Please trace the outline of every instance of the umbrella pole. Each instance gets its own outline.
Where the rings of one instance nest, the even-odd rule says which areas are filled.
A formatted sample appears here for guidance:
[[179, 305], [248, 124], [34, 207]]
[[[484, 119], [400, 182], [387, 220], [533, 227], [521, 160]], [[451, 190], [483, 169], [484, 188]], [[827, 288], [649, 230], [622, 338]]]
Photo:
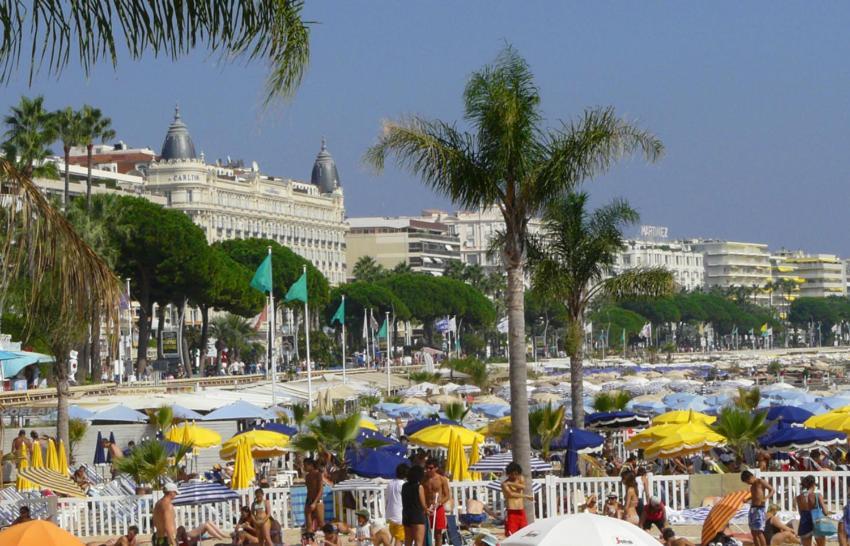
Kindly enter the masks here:
[[437, 513], [437, 508], [439, 505], [439, 493], [436, 493], [434, 503], [434, 514], [432, 520], [430, 531], [431, 545], [433, 546], [435, 543], [435, 528]]

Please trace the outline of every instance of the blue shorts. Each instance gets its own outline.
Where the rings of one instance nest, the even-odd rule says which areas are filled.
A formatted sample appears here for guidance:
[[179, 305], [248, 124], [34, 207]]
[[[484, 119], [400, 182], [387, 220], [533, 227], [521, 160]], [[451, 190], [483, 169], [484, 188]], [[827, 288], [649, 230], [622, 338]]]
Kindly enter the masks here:
[[480, 514], [462, 514], [459, 516], [460, 522], [468, 526], [484, 523], [488, 517], [486, 513]]
[[752, 506], [749, 511], [748, 516], [749, 529], [752, 531], [759, 531], [764, 532], [766, 525], [766, 510], [765, 506]]

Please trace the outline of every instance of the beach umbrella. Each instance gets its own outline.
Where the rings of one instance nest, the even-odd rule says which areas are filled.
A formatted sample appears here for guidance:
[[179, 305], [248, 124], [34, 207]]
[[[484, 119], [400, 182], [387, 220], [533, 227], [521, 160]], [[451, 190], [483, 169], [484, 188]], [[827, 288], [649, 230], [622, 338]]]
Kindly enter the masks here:
[[486, 417], [495, 419], [510, 415], [510, 406], [506, 404], [495, 404], [492, 403], [488, 404], [474, 404], [471, 406], [471, 410], [476, 413], [482, 414]]
[[31, 483], [23, 477], [22, 472], [29, 467], [26, 443], [22, 443], [18, 453], [17, 464], [18, 473], [15, 486], [18, 491], [27, 491], [35, 488], [35, 484]]
[[604, 430], [618, 430], [630, 428], [644, 427], [648, 425], [651, 421], [649, 417], [643, 416], [631, 411], [614, 411], [610, 412], [598, 412], [589, 414], [585, 416], [584, 424], [586, 428], [590, 428]]
[[175, 404], [171, 404], [173, 418], [183, 420], [202, 420], [204, 416], [195, 411], [185, 407]]
[[90, 420], [94, 416], [95, 412], [81, 407], [79, 406], [73, 405], [69, 407], [69, 418], [74, 419]]
[[774, 401], [778, 401], [787, 403], [791, 403], [791, 402], [799, 404], [815, 402], [816, 398], [812, 395], [804, 391], [796, 390], [780, 390], [765, 395], [765, 398]]
[[106, 454], [102, 444], [103, 439], [102, 434], [99, 430], [97, 434], [96, 444], [94, 452], [93, 464], [106, 464]]
[[28, 366], [39, 363], [48, 363], [54, 361], [53, 357], [37, 353], [25, 351], [8, 351], [2, 350], [0, 353], [0, 366], [2, 366], [2, 377], [7, 379], [15, 376]]
[[834, 396], [822, 398], [816, 401], [821, 404], [832, 410], [844, 407], [850, 405], [850, 397], [838, 395]]
[[380, 432], [361, 428], [358, 432], [355, 442], [359, 444], [363, 443], [365, 441], [370, 440], [378, 442], [382, 442], [384, 446], [393, 445], [400, 445], [398, 442], [381, 433]]
[[58, 459], [56, 450], [56, 446], [52, 438], [49, 438], [46, 450], [45, 457], [45, 462], [44, 467], [55, 472], [59, 472], [58, 465]]
[[180, 425], [171, 427], [165, 436], [167, 440], [183, 445], [191, 445], [196, 448], [204, 448], [213, 447], [221, 444], [222, 440], [220, 435], [213, 430], [199, 426], [194, 423], [184, 423]]
[[246, 450], [250, 457], [254, 458], [263, 459], [269, 458], [281, 455], [286, 452], [289, 444], [289, 437], [269, 430], [261, 430], [253, 429], [237, 435], [232, 438], [223, 444], [221, 449], [218, 455], [224, 460], [229, 460], [238, 457], [238, 451], [240, 446], [244, 444]]
[[780, 421], [784, 423], [802, 423], [814, 415], [812, 413], [804, 409], [798, 407], [784, 405], [786, 406], [774, 406], [769, 409], [766, 416], [766, 420], [771, 421]]
[[659, 415], [652, 419], [652, 425], [669, 424], [680, 424], [699, 421], [706, 425], [714, 423], [718, 419], [714, 416], [707, 415], [693, 410], [675, 410]]
[[81, 498], [86, 498], [85, 492], [68, 476], [47, 468], [27, 468], [20, 471], [23, 477], [32, 482], [57, 494], [70, 497]]
[[231, 482], [232, 489], [246, 489], [251, 485], [255, 478], [254, 464], [249, 444], [247, 440], [243, 439], [238, 442], [235, 456], [234, 473]]
[[439, 447], [448, 448], [451, 434], [455, 432], [463, 446], [471, 446], [475, 441], [484, 442], [484, 436], [477, 432], [465, 428], [459, 425], [441, 424], [437, 424], [420, 430], [409, 437], [409, 442], [413, 444], [434, 448]]
[[732, 518], [750, 498], [750, 492], [747, 490], [741, 490], [726, 495], [719, 500], [710, 510], [703, 524], [701, 536], [701, 544], [708, 544], [712, 542], [718, 533], [724, 530], [728, 525]]
[[272, 422], [268, 422], [261, 425], [254, 427], [255, 430], [264, 430], [274, 432], [285, 435], [291, 437], [297, 434], [298, 430], [294, 427], [289, 425], [278, 423]]
[[425, 428], [438, 424], [458, 425], [458, 422], [445, 418], [429, 418], [421, 419], [408, 422], [404, 429], [404, 435], [408, 436], [408, 437]]
[[472, 471], [472, 467], [480, 461], [480, 443], [476, 440], [473, 444], [470, 451], [469, 463], [470, 471], [470, 479], [473, 481], [481, 481], [481, 476], [479, 472]]
[[67, 531], [62, 529], [52, 522], [45, 520], [34, 520], [12, 526], [0, 532], [0, 543], [4, 546], [84, 546], [83, 542]]
[[33, 468], [41, 468], [45, 467], [44, 457], [43, 456], [40, 441], [34, 441], [32, 444], [32, 455], [30, 465]]
[[165, 449], [168, 456], [175, 456], [183, 447], [181, 444], [167, 440], [157, 440], [162, 444]]
[[447, 454], [446, 470], [452, 477], [452, 481], [468, 481], [470, 477], [468, 464], [461, 441], [458, 435], [454, 430], [450, 432]]
[[57, 447], [57, 465], [59, 473], [65, 476], [69, 476], [70, 474], [67, 461], [67, 456], [63, 440], [60, 440]]
[[[476, 472], [497, 473], [504, 473], [506, 466], [513, 461], [513, 455], [511, 451], [506, 451], [500, 453], [488, 456], [470, 465], [469, 469]], [[546, 472], [552, 470], [552, 466], [547, 462], [532, 454], [530, 460], [531, 472]]]
[[765, 434], [759, 438], [759, 443], [765, 448], [772, 452], [781, 451], [807, 450], [818, 447], [827, 447], [844, 443], [847, 438], [846, 433], [825, 430], [795, 427], [780, 421]]
[[825, 414], [830, 412], [831, 410], [822, 404], [815, 402], [796, 405], [798, 404], [788, 403], [805, 410], [811, 413], [816, 416]]
[[570, 442], [570, 437], [573, 436], [573, 448], [579, 453], [588, 453], [593, 452], [601, 448], [604, 442], [604, 438], [600, 435], [596, 433], [576, 428], [570, 427], [563, 432], [561, 436], [551, 441], [550, 448], [554, 450], [568, 449]]
[[498, 543], [503, 546], [562, 546], [563, 544], [580, 543], [584, 546], [608, 546], [625, 544], [631, 546], [658, 546], [658, 540], [638, 526], [623, 520], [590, 513], [575, 514], [539, 519]]
[[508, 436], [511, 432], [511, 416], [508, 415], [489, 422], [488, 424], [478, 429], [477, 432], [486, 436]]
[[803, 423], [805, 427], [843, 432], [850, 432], [850, 406], [845, 406], [828, 413], [811, 417]]
[[396, 468], [401, 464], [405, 464], [409, 462], [404, 455], [404, 449], [381, 448], [375, 449], [353, 447], [346, 450], [346, 460], [349, 470], [356, 475], [368, 478], [377, 478], [394, 479], [396, 475]]
[[481, 389], [474, 385], [462, 385], [453, 391], [457, 394], [466, 395], [476, 395], [481, 393]]
[[359, 423], [360, 428], [363, 429], [375, 431], [377, 432], [379, 430], [377, 425], [371, 420], [365, 416], [361, 416]]
[[193, 505], [197, 505], [209, 503], [225, 502], [240, 498], [239, 494], [227, 487], [216, 482], [191, 482], [179, 486], [178, 495], [173, 502], [174, 506]]
[[142, 413], [120, 404], [112, 407], [95, 412], [90, 418], [91, 421], [119, 422], [130, 423], [147, 423], [149, 420], [148, 416]]
[[243, 400], [238, 400], [215, 410], [204, 416], [203, 420], [207, 421], [222, 420], [255, 420], [259, 419], [268, 420], [274, 420], [277, 416], [273, 411], [267, 410]]
[[668, 458], [684, 456], [705, 451], [726, 444], [726, 438], [700, 423], [692, 422], [680, 426], [646, 448], [644, 455], [646, 459], [659, 458]]
[[644, 414], [659, 414], [664, 413], [668, 409], [666, 405], [659, 401], [647, 400], [649, 401], [641, 401], [631, 400], [626, 404], [626, 409], [629, 410]]

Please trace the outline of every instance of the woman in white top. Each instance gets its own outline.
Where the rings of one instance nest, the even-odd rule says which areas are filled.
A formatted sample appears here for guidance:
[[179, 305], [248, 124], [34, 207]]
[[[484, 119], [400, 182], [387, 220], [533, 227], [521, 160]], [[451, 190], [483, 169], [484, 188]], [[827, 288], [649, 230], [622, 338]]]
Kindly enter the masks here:
[[399, 545], [404, 543], [405, 534], [402, 522], [402, 504], [401, 491], [406, 479], [409, 468], [408, 464], [400, 464], [396, 469], [396, 478], [389, 481], [386, 491], [386, 517], [390, 534], [395, 544]]

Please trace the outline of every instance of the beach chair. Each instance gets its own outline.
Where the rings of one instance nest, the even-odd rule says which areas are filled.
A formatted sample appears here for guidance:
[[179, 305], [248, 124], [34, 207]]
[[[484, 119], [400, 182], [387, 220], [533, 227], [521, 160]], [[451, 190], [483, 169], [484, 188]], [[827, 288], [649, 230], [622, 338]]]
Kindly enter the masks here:
[[456, 515], [452, 514], [446, 514], [447, 527], [446, 532], [448, 536], [448, 541], [451, 546], [466, 546], [470, 541], [464, 538], [457, 523]]

